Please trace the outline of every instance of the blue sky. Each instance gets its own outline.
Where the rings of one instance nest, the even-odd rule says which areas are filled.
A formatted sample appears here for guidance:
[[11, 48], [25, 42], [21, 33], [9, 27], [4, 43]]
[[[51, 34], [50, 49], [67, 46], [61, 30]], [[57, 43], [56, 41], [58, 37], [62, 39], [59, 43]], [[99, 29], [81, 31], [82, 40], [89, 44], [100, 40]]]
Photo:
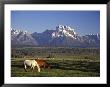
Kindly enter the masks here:
[[67, 25], [75, 29], [75, 31], [79, 34], [83, 35], [93, 33], [95, 34], [100, 32], [100, 11], [12, 11], [11, 14], [11, 27], [15, 29], [25, 30], [31, 33], [33, 32], [37, 32], [39, 33], [45, 31], [47, 29], [51, 29], [55, 30], [56, 26], [60, 24], [63, 25]]

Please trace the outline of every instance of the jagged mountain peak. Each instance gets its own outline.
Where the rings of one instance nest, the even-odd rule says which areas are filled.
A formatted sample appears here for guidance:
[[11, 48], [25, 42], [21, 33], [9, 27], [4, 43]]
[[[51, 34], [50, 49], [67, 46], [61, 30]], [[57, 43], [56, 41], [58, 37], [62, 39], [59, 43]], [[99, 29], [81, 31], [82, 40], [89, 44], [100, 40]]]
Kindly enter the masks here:
[[62, 29], [69, 30], [75, 30], [73, 29], [69, 26], [65, 25], [59, 25], [55, 27], [57, 28], [55, 29], [62, 30]]
[[54, 38], [61, 37], [69, 37], [75, 39], [76, 39], [76, 32], [73, 30], [75, 29], [73, 29], [69, 26], [58, 25], [56, 28], [56, 31], [52, 33], [52, 37]]
[[23, 35], [27, 34], [31, 34], [27, 31], [26, 31], [19, 29], [12, 29], [11, 27], [11, 34], [17, 34], [15, 35], [21, 34], [25, 34]]
[[12, 45], [37, 45], [37, 41], [33, 38], [29, 32], [25, 31], [18, 29], [20, 30], [14, 29], [11, 28], [11, 39]]
[[30, 45], [34, 46], [32, 45], [41, 46], [62, 46], [66, 47], [64, 46], [75, 47], [99, 47], [100, 45], [100, 36], [99, 32], [98, 34], [90, 34], [81, 36], [76, 33], [74, 29], [69, 26], [65, 25], [67, 26], [63, 25], [59, 25], [55, 27], [57, 28], [56, 29], [50, 30], [48, 30], [48, 29], [41, 33], [39, 33], [35, 32], [31, 34], [26, 31], [25, 31], [18, 29], [20, 30], [11, 29], [11, 38], [12, 44], [23, 45]]

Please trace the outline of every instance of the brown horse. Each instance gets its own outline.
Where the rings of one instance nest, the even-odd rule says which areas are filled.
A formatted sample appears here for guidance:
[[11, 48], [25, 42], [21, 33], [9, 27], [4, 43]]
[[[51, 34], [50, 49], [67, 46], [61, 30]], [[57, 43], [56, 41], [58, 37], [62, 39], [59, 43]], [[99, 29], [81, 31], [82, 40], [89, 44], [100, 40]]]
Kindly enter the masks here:
[[40, 68], [49, 68], [50, 70], [50, 65], [45, 61], [47, 60], [39, 59], [35, 59], [35, 60], [38, 64]]

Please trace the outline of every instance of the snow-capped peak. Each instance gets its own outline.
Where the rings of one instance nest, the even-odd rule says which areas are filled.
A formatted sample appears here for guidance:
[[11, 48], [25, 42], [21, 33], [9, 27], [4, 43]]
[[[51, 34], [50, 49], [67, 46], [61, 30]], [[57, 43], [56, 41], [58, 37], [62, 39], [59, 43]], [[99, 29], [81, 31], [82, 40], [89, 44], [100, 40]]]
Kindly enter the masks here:
[[70, 27], [71, 26], [64, 25], [66, 26], [60, 25], [56, 27], [56, 30], [62, 31], [63, 30], [68, 30], [73, 31], [75, 30]]
[[56, 31], [52, 33], [52, 37], [56, 38], [57, 37], [64, 37], [65, 36], [70, 37], [76, 39], [76, 32], [74, 31], [75, 30], [70, 27], [71, 26], [66, 26], [60, 25], [56, 27]]
[[11, 34], [16, 34], [16, 35], [20, 33], [20, 30], [16, 30], [11, 28]]
[[18, 29], [12, 29], [11, 27], [11, 34], [17, 35], [21, 33], [24, 35], [28, 33], [29, 32]]
[[78, 47], [76, 46], [81, 47], [95, 47], [93, 46], [98, 47], [100, 46], [100, 34], [88, 34], [83, 36], [79, 36], [79, 34], [77, 34], [74, 30], [74, 29], [69, 26], [66, 26], [60, 25], [58, 26], [57, 26], [55, 30], [47, 30], [41, 33], [35, 33], [35, 32], [32, 34], [31, 34], [26, 31], [20, 30], [16, 30], [11, 28], [11, 43], [13, 46], [16, 45], [24, 45], [22, 46], [26, 45], [26, 46], [28, 45], [35, 46], [33, 45], [38, 46], [69, 46], [69, 47], [71, 46], [76, 47], [74, 46]]

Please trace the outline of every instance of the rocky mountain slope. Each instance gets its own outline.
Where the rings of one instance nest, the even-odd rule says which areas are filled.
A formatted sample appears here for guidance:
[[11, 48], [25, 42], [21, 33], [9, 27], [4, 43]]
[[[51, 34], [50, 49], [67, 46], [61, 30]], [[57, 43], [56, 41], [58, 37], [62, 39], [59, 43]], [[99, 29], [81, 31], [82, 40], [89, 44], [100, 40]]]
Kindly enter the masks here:
[[44, 32], [40, 33], [35, 32], [31, 34], [25, 31], [17, 30], [12, 29], [11, 32], [11, 39], [12, 45], [29, 45], [44, 46], [56, 46], [71, 47], [99, 47], [100, 45], [100, 34], [92, 34], [81, 36], [76, 33], [74, 29], [73, 30], [70, 26], [66, 26], [60, 25], [55, 28], [57, 29], [51, 30], [45, 30]]

